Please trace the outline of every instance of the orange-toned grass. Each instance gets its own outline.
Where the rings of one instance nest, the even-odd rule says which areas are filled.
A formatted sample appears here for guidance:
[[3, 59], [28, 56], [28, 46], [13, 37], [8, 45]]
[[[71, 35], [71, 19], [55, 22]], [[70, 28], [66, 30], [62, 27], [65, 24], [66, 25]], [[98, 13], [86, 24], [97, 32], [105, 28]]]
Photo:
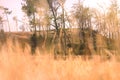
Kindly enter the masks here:
[[38, 52], [40, 51], [36, 51], [36, 55], [33, 55], [33, 57], [30, 53], [30, 47], [28, 46], [26, 46], [26, 48], [24, 52], [22, 52], [21, 48], [19, 45], [19, 43], [16, 43], [16, 45], [13, 44], [11, 40], [8, 40], [5, 46], [4, 44], [0, 52], [0, 80], [119, 80], [120, 78], [120, 62], [118, 62], [115, 58], [108, 61], [109, 60], [105, 61], [101, 60], [100, 56], [94, 56], [93, 59], [87, 60], [86, 61], [81, 59], [81, 57], [72, 58], [72, 57], [65, 60], [60, 59], [58, 60], [54, 60], [52, 55], [48, 53], [44, 53], [42, 54]]

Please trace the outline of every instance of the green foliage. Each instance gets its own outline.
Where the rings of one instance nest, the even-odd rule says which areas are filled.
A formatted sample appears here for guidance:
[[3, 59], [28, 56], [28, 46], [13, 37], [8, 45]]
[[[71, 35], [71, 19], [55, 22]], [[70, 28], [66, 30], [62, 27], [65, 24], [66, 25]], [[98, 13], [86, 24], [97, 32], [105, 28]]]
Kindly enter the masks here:
[[5, 42], [6, 44], [6, 39], [7, 39], [5, 34], [3, 30], [1, 30], [0, 33], [0, 46], [2, 46]]
[[97, 39], [96, 34], [97, 36], [97, 31], [93, 31], [92, 34], [93, 41], [93, 45], [95, 52], [97, 49], [97, 44], [96, 43]]
[[35, 2], [38, 0], [23, 0], [22, 6], [22, 10], [29, 16], [33, 15], [36, 11], [35, 4]]
[[108, 51], [109, 50], [115, 50], [114, 39], [107, 38], [106, 41]]
[[36, 2], [37, 3], [40, 1], [38, 0], [23, 0], [22, 6], [22, 10], [26, 13], [29, 18], [29, 22], [31, 26], [32, 24], [32, 28], [34, 25], [35, 31], [36, 34], [36, 15], [35, 14], [37, 10]]

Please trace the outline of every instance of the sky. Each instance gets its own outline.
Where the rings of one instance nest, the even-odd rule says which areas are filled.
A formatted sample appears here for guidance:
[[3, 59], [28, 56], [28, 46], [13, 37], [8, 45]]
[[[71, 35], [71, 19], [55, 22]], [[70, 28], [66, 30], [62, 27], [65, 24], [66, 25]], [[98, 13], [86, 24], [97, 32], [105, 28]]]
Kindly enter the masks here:
[[22, 17], [21, 13], [22, 14], [23, 14], [21, 10], [21, 1], [23, 0], [0, 0], [0, 5], [4, 6], [5, 7], [9, 8], [9, 10], [12, 10], [12, 14], [13, 16], [17, 16]]
[[[21, 1], [23, 0], [0, 0], [0, 5], [6, 7], [10, 9], [8, 10], [12, 10], [12, 13], [9, 17], [10, 22], [11, 26], [16, 26], [14, 25], [16, 24], [13, 25], [13, 19], [12, 21], [13, 17], [13, 16], [17, 16], [18, 19], [21, 20], [24, 14], [21, 9]], [[95, 8], [100, 6], [98, 4], [102, 5], [100, 4], [102, 4], [107, 7], [109, 3], [108, 4], [109, 0], [85, 0], [84, 2], [85, 6], [94, 7]], [[67, 0], [65, 4], [66, 10], [68, 10], [69, 11], [73, 4], [79, 1], [77, 0]], [[2, 11], [0, 11], [0, 16], [2, 13]], [[13, 28], [14, 30], [14, 27]]]
[[[11, 10], [12, 12], [10, 16], [8, 16], [8, 18], [10, 22], [10, 26], [12, 31], [16, 31], [15, 30], [14, 26], [16, 25], [14, 21], [13, 20], [13, 16], [17, 16], [17, 18], [21, 20], [23, 16], [23, 13], [21, 9], [21, 1], [23, 0], [0, 0], [0, 6], [5, 6], [3, 7], [9, 8], [10, 12]], [[2, 16], [6, 16], [2, 14], [4, 12], [1, 10], [0, 9], [0, 15]], [[8, 30], [9, 29], [4, 27], [4, 28], [7, 32]], [[9, 26], [6, 24], [8, 23], [4, 24], [4, 26]]]

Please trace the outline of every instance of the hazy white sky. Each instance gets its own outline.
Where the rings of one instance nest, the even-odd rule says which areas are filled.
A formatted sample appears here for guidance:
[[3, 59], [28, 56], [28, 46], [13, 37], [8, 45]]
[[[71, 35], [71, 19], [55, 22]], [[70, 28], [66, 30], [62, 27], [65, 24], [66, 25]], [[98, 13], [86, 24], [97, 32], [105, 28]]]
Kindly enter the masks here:
[[23, 0], [0, 0], [0, 5], [4, 6], [5, 7], [9, 8], [9, 10], [12, 10], [12, 16], [19, 16], [20, 19], [22, 17], [21, 13], [22, 15], [21, 6], [21, 1]]
[[[8, 8], [13, 11], [12, 12], [11, 16], [9, 16], [9, 20], [10, 19], [12, 24], [13, 24], [12, 19], [13, 16], [17, 16], [19, 20], [20, 18], [20, 21], [23, 15], [23, 13], [21, 9], [21, 1], [23, 0], [0, 0], [0, 5]], [[108, 6], [109, 2], [108, 4], [109, 0], [85, 0], [84, 4], [87, 6], [94, 7], [98, 7], [98, 4], [103, 4], [104, 6]], [[72, 4], [76, 3], [78, 0], [67, 0], [65, 5], [67, 10], [71, 9], [69, 8], [72, 7]], [[2, 13], [0, 10], [0, 15]]]

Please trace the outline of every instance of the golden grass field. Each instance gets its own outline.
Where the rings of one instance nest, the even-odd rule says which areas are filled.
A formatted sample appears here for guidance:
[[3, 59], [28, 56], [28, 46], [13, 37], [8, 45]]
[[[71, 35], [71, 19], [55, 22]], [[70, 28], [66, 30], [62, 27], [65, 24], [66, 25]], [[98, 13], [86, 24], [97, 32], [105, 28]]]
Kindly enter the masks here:
[[73, 56], [70, 57], [65, 60], [60, 59], [56, 60], [54, 60], [53, 55], [49, 53], [41, 53], [38, 51], [36, 51], [36, 55], [33, 55], [33, 57], [30, 53], [30, 47], [28, 46], [27, 45], [24, 52], [22, 52], [20, 45], [19, 47], [19, 43], [13, 44], [11, 40], [8, 40], [6, 44], [7, 45], [3, 45], [0, 52], [0, 80], [120, 80], [120, 62], [114, 57], [110, 60], [105, 60], [105, 61], [99, 56], [94, 56], [92, 59], [88, 60], [83, 60], [80, 56], [75, 58], [73, 58]]

